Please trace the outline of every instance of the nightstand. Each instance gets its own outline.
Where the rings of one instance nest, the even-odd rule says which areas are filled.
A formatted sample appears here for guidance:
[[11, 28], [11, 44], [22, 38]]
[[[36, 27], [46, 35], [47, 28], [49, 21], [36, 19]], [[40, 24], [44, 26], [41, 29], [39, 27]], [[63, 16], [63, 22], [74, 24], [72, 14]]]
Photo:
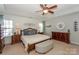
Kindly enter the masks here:
[[0, 39], [0, 54], [1, 54], [3, 49], [5, 45], [4, 42], [4, 38], [2, 39]]
[[12, 37], [12, 43], [10, 44], [13, 44], [21, 42], [21, 35], [19, 34], [14, 34]]

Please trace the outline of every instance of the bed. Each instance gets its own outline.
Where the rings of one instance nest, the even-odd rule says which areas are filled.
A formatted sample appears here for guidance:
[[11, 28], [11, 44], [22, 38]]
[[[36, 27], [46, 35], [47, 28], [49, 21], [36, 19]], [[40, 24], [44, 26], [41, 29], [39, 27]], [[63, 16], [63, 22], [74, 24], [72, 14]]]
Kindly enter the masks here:
[[22, 36], [21, 39], [23, 44], [25, 48], [25, 52], [26, 50], [29, 54], [30, 51], [35, 49], [35, 44], [37, 44], [43, 42], [47, 40], [50, 40], [50, 37], [46, 35], [40, 34], [38, 34], [37, 30], [32, 28], [27, 28], [29, 29], [25, 29], [21, 31]]

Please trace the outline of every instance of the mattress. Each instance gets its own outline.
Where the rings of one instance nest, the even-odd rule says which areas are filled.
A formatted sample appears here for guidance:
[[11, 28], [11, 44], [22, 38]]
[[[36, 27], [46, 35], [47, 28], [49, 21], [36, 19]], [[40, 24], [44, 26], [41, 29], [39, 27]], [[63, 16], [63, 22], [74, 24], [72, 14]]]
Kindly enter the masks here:
[[27, 45], [28, 44], [32, 44], [42, 41], [46, 40], [50, 38], [49, 36], [40, 34], [35, 34], [37, 35], [30, 35], [22, 36], [22, 39], [21, 39], [25, 45], [26, 47]]

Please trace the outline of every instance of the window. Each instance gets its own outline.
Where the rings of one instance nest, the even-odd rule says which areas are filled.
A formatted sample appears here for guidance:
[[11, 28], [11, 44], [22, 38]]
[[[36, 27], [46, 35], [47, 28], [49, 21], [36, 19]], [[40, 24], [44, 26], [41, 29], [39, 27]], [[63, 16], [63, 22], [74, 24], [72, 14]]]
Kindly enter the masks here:
[[41, 23], [43, 22], [39, 23], [39, 32], [43, 32], [43, 23]]
[[13, 25], [13, 21], [11, 20], [4, 20], [4, 37], [11, 36], [12, 34]]

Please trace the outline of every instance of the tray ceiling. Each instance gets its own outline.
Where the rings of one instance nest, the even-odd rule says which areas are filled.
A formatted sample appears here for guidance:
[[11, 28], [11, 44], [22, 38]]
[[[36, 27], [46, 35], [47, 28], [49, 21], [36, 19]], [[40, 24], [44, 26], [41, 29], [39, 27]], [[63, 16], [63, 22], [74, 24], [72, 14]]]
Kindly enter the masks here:
[[42, 17], [41, 12], [35, 12], [41, 9], [39, 4], [7, 4], [3, 5], [5, 4], [0, 4], [0, 14], [6, 14], [19, 16], [28, 17], [36, 19], [41, 19], [46, 18], [47, 19], [48, 18], [55, 17], [63, 15], [72, 13], [77, 12], [79, 11], [79, 4], [58, 4], [58, 8], [56, 10], [54, 14], [48, 14], [43, 16]]

